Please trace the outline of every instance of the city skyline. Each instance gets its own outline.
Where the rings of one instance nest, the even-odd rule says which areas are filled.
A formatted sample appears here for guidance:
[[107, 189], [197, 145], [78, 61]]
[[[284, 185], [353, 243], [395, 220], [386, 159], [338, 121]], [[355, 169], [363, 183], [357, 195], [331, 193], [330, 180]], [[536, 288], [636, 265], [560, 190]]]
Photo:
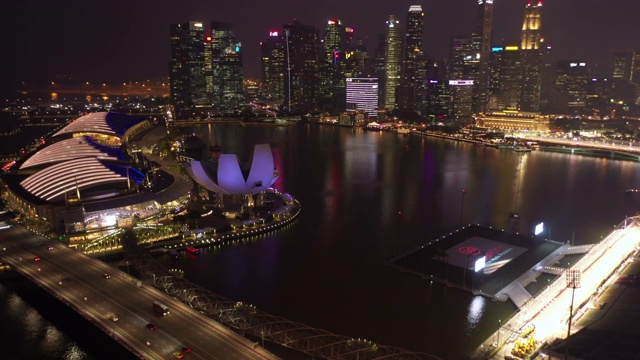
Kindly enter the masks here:
[[[108, 6], [98, 3], [80, 3], [70, 0], [51, 3], [40, 0], [7, 3], [8, 11], [3, 12], [3, 33], [7, 35], [2, 74], [2, 81], [52, 81], [58, 75], [70, 75], [77, 80], [102, 81], [168, 77], [167, 63], [171, 54], [167, 40], [170, 24], [195, 20], [233, 23], [237, 41], [243, 42], [246, 77], [257, 78], [259, 74], [260, 52], [259, 44], [271, 30], [281, 30], [283, 25], [296, 19], [306, 25], [315, 26], [322, 32], [328, 19], [341, 19], [346, 25], [355, 28], [357, 36], [365, 36], [370, 53], [374, 50], [376, 35], [385, 31], [385, 22], [391, 14], [398, 16], [404, 30], [405, 14], [410, 5], [421, 5], [424, 10], [424, 51], [430, 58], [446, 58], [451, 37], [472, 32], [476, 10], [476, 0], [373, 2], [349, 2], [329, 1], [320, 9], [306, 5], [277, 1], [266, 4], [248, 1], [243, 4], [199, 4], [195, 2], [179, 3], [162, 0], [153, 2], [141, 1], [130, 3], [115, 0]], [[632, 35], [640, 32], [640, 25], [635, 22], [634, 15], [640, 8], [640, 3], [629, 0], [547, 0], [543, 8], [543, 37], [560, 59], [582, 59], [609, 69], [613, 50], [640, 48], [640, 39]], [[518, 41], [527, 0], [496, 0], [494, 4], [494, 44], [499, 44], [501, 39]]]

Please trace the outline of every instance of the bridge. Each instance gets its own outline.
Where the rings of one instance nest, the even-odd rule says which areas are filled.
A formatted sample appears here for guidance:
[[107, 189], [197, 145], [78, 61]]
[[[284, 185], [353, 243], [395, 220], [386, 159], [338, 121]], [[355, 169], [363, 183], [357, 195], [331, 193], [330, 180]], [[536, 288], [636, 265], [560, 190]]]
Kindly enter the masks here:
[[[102, 262], [79, 252], [74, 251], [63, 244], [50, 242], [20, 226], [2, 230], [0, 244], [0, 259], [14, 270], [48, 292], [99, 328], [141, 359], [174, 359], [174, 353], [185, 347], [190, 349], [189, 358], [198, 359], [276, 359], [277, 357], [250, 341], [177, 300]], [[152, 309], [152, 303], [157, 300], [166, 305], [170, 310], [170, 316], [157, 315]], [[147, 324], [158, 326], [155, 330], [148, 330]]]
[[614, 158], [623, 160], [640, 161], [640, 145], [627, 141], [599, 139], [589, 139], [585, 138], [575, 139], [570, 139], [558, 138], [550, 136], [538, 136], [527, 133], [517, 133], [510, 135], [522, 141], [528, 141], [537, 142], [543, 150], [558, 152], [569, 153], [579, 155], [593, 155]]

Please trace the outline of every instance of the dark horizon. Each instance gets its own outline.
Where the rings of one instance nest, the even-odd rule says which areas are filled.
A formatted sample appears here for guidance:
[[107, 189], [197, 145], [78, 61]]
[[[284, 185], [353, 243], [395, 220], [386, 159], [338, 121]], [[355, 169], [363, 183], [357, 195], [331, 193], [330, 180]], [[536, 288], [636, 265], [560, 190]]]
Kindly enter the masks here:
[[[287, 0], [230, 2], [218, 1], [204, 4], [195, 0], [178, 2], [166, 0], [132, 2], [120, 0], [101, 2], [28, 0], [9, 2], [0, 16], [5, 48], [3, 52], [0, 79], [5, 86], [23, 81], [48, 82], [61, 75], [70, 76], [78, 81], [119, 81], [167, 78], [170, 51], [169, 25], [200, 19], [208, 29], [211, 20], [233, 23], [236, 40], [243, 42], [245, 78], [257, 78], [259, 74], [259, 44], [271, 30], [282, 30], [282, 25], [296, 19], [305, 24], [317, 26], [322, 34], [327, 20], [340, 18], [348, 26], [355, 28], [357, 36], [366, 36], [369, 54], [373, 52], [377, 33], [384, 32], [384, 23], [390, 14], [396, 14], [404, 25], [409, 5], [420, 4], [425, 12], [424, 48], [429, 57], [440, 59], [447, 57], [450, 38], [457, 34], [470, 33], [475, 26], [476, 0], [407, 0], [388, 2], [380, 0], [326, 1], [321, 8]], [[543, 7], [543, 37], [560, 59], [580, 59], [604, 69], [609, 68], [612, 50], [640, 49], [640, 24], [636, 20], [636, 14], [640, 12], [640, 2], [631, 0], [545, 0]], [[496, 0], [494, 4], [494, 23], [493, 44], [500, 44], [502, 39], [519, 39], [524, 10], [527, 0]]]

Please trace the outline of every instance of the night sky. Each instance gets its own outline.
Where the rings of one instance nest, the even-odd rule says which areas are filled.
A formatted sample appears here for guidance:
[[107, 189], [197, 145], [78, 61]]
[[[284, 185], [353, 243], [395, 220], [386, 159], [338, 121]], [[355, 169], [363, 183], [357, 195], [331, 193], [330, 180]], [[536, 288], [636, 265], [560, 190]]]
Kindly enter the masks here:
[[[368, 37], [369, 52], [373, 53], [376, 34], [385, 31], [384, 23], [389, 14], [397, 14], [403, 23], [410, 4], [421, 4], [425, 12], [425, 50], [431, 57], [446, 58], [451, 35], [471, 32], [475, 22], [476, 0], [329, 0], [319, 1], [297, 0], [199, 0], [2, 0], [0, 7], [0, 27], [3, 48], [0, 54], [0, 78], [5, 86], [8, 81], [51, 81], [59, 74], [69, 74], [82, 81], [138, 80], [168, 76], [169, 44], [169, 24], [201, 19], [208, 28], [209, 21], [221, 21], [233, 23], [237, 39], [243, 43], [245, 71], [248, 77], [257, 77], [259, 73], [259, 42], [264, 39], [270, 30], [281, 30], [283, 24], [295, 18], [305, 24], [317, 26], [322, 30], [328, 19], [340, 18], [357, 33]], [[640, 49], [640, 0], [543, 0], [543, 35], [560, 59], [583, 59], [608, 67], [611, 49]], [[518, 39], [526, 0], [495, 0], [494, 44], [499, 44], [501, 39]]]

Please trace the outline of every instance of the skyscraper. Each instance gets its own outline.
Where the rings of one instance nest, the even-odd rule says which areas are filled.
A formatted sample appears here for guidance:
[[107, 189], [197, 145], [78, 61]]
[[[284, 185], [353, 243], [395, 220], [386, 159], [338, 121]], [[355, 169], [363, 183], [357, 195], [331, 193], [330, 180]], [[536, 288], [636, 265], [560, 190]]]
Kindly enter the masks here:
[[416, 73], [417, 67], [423, 53], [423, 23], [424, 13], [420, 5], [411, 5], [407, 14], [407, 24], [405, 40], [404, 52], [403, 71], [401, 87], [398, 96], [398, 107], [404, 110], [416, 110], [416, 90], [417, 84]]
[[478, 0], [476, 32], [472, 36], [472, 41], [477, 49], [477, 56], [479, 61], [478, 66], [478, 76], [476, 80], [474, 100], [474, 110], [482, 112], [486, 111], [486, 106], [488, 99], [488, 92], [490, 76], [490, 68], [489, 66], [491, 54], [493, 23], [493, 0]]
[[224, 113], [231, 114], [237, 114], [241, 111], [244, 104], [244, 94], [243, 89], [244, 81], [242, 67], [242, 47], [240, 42], [236, 42], [233, 32], [231, 23], [211, 22], [211, 34], [212, 40], [211, 45], [213, 76], [214, 80], [213, 93], [214, 104]]
[[555, 85], [556, 94], [557, 98], [558, 110], [565, 113], [574, 114], [579, 113], [584, 109], [586, 102], [587, 89], [589, 78], [589, 73], [585, 61], [579, 60], [561, 60], [557, 62], [557, 73]]
[[281, 33], [277, 31], [270, 31], [267, 39], [260, 43], [261, 49], [262, 81], [264, 85], [264, 93], [268, 99], [274, 101], [279, 105], [283, 104], [285, 97], [285, 80], [286, 76], [285, 55], [285, 44]]
[[378, 102], [378, 78], [346, 78], [346, 97], [347, 111], [352, 111], [361, 110], [365, 111], [368, 117], [377, 117], [376, 110]]
[[522, 29], [521, 38], [521, 44], [520, 48], [523, 50], [535, 50], [540, 49], [542, 40], [541, 27], [541, 17], [542, 1], [538, 0], [536, 5], [533, 5], [531, 0], [529, 0], [525, 9], [525, 16]]
[[285, 82], [285, 103], [289, 111], [296, 112], [305, 113], [317, 110], [319, 95], [318, 91], [319, 75], [319, 36], [317, 27], [304, 25], [295, 20], [291, 23], [283, 25], [283, 29], [285, 40], [285, 57], [287, 69], [287, 79]]
[[322, 106], [324, 109], [344, 111], [345, 107], [345, 79], [344, 75], [345, 69], [345, 56], [347, 44], [347, 35], [346, 28], [340, 19], [328, 20], [322, 47], [323, 55], [319, 65], [319, 74], [320, 80], [319, 89]]
[[169, 65], [170, 75], [170, 84], [171, 102], [174, 108], [176, 119], [182, 119], [190, 116], [189, 112], [200, 106], [207, 105], [205, 77], [204, 74], [204, 35], [202, 22], [198, 21], [192, 21], [187, 23], [177, 24], [171, 24], [170, 29], [171, 57]]
[[522, 83], [520, 104], [519, 108], [523, 111], [538, 112], [540, 105], [541, 80], [542, 68], [542, 48], [543, 40], [541, 32], [541, 20], [542, 2], [538, 0], [535, 5], [529, 0], [526, 6], [524, 19], [521, 36], [521, 44], [520, 48], [522, 55]]
[[385, 81], [384, 93], [382, 101], [382, 107], [391, 110], [395, 108], [396, 104], [396, 94], [397, 88], [400, 83], [401, 71], [401, 55], [402, 43], [400, 23], [395, 15], [390, 15], [389, 19], [386, 23], [387, 27], [387, 31], [385, 41], [385, 65], [384, 83]]
[[636, 68], [639, 64], [635, 64], [637, 56], [636, 52], [633, 50], [628, 50], [626, 51], [616, 51], [612, 52], [613, 58], [612, 86], [610, 95], [614, 99], [620, 101], [635, 102], [637, 95], [637, 83], [639, 79], [634, 78]]

